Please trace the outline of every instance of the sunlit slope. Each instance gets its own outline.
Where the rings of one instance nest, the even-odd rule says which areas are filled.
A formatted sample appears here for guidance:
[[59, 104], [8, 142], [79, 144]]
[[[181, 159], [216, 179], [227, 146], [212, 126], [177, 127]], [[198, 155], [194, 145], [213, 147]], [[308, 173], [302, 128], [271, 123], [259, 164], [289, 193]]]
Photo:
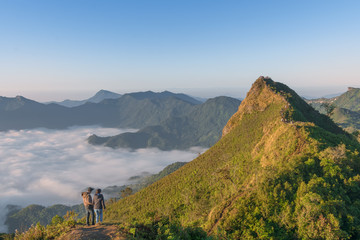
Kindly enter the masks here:
[[177, 171], [133, 195], [110, 206], [106, 214], [107, 218], [112, 221], [128, 222], [133, 220], [144, 221], [150, 216], [168, 216], [172, 219], [176, 219], [185, 225], [199, 225], [209, 232], [225, 232], [230, 237], [236, 239], [248, 238], [265, 239], [272, 237], [279, 239], [356, 237], [359, 231], [360, 177], [359, 143], [347, 135], [328, 118], [313, 110], [294, 92], [283, 84], [273, 82], [271, 79], [261, 77], [253, 85], [246, 98], [241, 104], [238, 111], [229, 121], [223, 132], [223, 138], [206, 152]]

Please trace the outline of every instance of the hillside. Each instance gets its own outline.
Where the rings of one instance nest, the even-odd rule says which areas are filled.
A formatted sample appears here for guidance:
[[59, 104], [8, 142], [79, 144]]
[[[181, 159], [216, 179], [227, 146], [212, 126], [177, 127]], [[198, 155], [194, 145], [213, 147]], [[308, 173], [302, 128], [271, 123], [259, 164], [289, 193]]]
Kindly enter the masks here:
[[332, 98], [327, 99], [325, 98], [309, 100], [307, 102], [317, 110], [322, 113], [327, 113], [327, 110], [325, 106], [329, 106], [334, 109], [329, 113], [334, 122], [351, 133], [357, 130], [360, 130], [360, 88], [355, 88], [349, 87], [348, 91], [339, 96]]
[[221, 135], [221, 131], [230, 117], [235, 113], [240, 103], [239, 100], [227, 97], [217, 97], [207, 100], [205, 103], [197, 105], [187, 114], [182, 116], [172, 116], [159, 124], [160, 125], [146, 127], [135, 133], [125, 133], [110, 137], [100, 137], [95, 135], [89, 136], [88, 143], [96, 145], [103, 145], [114, 148], [133, 148], [131, 149], [141, 148], [156, 147], [163, 150], [178, 149], [185, 149], [196, 146], [210, 147], [218, 141]]
[[283, 84], [274, 82], [268, 78], [260, 77], [253, 85], [246, 98], [241, 104], [238, 111], [229, 121], [224, 129], [222, 139], [200, 156], [173, 173], [137, 193], [111, 205], [106, 214], [109, 222], [143, 222], [150, 217], [157, 218], [167, 216], [174, 221], [178, 221], [185, 226], [200, 226], [209, 233], [221, 233], [231, 239], [354, 239], [360, 238], [360, 212], [358, 211], [360, 191], [358, 187], [360, 180], [359, 142], [336, 125], [327, 117], [318, 113], [306, 103], [293, 91]]
[[335, 98], [333, 103], [338, 107], [348, 109], [354, 111], [360, 111], [360, 88], [355, 88], [349, 87], [347, 92], [346, 92], [338, 97]]
[[356, 130], [360, 130], [360, 111], [352, 111], [348, 109], [342, 108], [335, 108], [333, 112], [332, 113], [331, 117], [338, 125], [347, 130], [350, 132], [354, 132]]

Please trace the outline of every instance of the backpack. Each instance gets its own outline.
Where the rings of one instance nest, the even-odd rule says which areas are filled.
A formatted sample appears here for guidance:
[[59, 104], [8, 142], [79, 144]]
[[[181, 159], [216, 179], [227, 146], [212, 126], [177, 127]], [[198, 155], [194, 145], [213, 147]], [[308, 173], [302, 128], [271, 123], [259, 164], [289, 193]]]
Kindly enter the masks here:
[[87, 203], [91, 202], [91, 200], [90, 196], [88, 192], [82, 192], [81, 195], [83, 199], [83, 202], [85, 206], [89, 206], [89, 204]]

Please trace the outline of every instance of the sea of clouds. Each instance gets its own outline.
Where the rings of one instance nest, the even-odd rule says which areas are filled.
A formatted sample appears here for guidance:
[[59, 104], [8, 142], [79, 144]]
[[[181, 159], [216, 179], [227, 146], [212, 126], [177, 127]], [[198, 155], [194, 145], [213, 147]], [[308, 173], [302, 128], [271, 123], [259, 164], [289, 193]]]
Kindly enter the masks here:
[[157, 173], [169, 164], [179, 161], [190, 161], [205, 149], [197, 148], [186, 151], [161, 151], [157, 149], [141, 149], [134, 151], [126, 149], [115, 149], [99, 146], [93, 146], [87, 143], [86, 139], [92, 134], [103, 136], [115, 135], [127, 131], [135, 131], [127, 129], [122, 129], [103, 128], [95, 127], [76, 127], [65, 130], [58, 130], [40, 129], [0, 132], [0, 232], [7, 232], [4, 224], [6, 213], [5, 209], [6, 205], [11, 204], [26, 206], [30, 204], [51, 205], [59, 203], [69, 205], [81, 203], [80, 192], [89, 186], [96, 188], [104, 188], [108, 186], [125, 184], [131, 176], [138, 175], [144, 172]]

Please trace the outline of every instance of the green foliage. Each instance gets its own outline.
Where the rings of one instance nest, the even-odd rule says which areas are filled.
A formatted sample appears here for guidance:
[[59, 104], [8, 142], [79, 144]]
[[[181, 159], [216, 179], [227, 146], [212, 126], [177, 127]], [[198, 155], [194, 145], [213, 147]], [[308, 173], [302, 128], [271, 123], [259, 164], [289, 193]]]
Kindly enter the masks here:
[[10, 234], [0, 233], [0, 240], [13, 240], [15, 235], [14, 234]]
[[22, 233], [18, 231], [15, 232], [15, 240], [40, 240], [55, 239], [75, 227], [78, 216], [74, 211], [69, 211], [63, 218], [57, 215], [51, 220], [51, 224], [45, 227], [38, 223], [36, 225], [32, 225], [27, 231]]
[[322, 103], [321, 107], [323, 107], [325, 109], [326, 113], [327, 116], [331, 116], [332, 115], [335, 108], [336, 108], [334, 104], [332, 104], [325, 102], [326, 103]]
[[62, 216], [72, 211], [76, 212], [80, 217], [84, 216], [84, 209], [83, 205], [75, 205], [71, 207], [63, 205], [58, 204], [48, 207], [37, 205], [30, 205], [22, 209], [19, 209], [9, 214], [6, 219], [5, 224], [8, 225], [9, 232], [15, 232], [16, 229], [21, 232], [26, 230], [35, 224], [39, 222], [43, 226], [50, 224], [54, 216], [59, 215], [57, 216]]
[[158, 220], [154, 220], [153, 218], [148, 218], [145, 222], [141, 223], [137, 222], [136, 221], [130, 224], [126, 225], [121, 225], [121, 230], [128, 234], [128, 239], [138, 239], [165, 240], [169, 239], [176, 240], [198, 240], [215, 239], [206, 235], [208, 234], [199, 227], [184, 227], [178, 222], [172, 222], [167, 218], [162, 218]]
[[129, 187], [124, 188], [126, 189], [121, 190], [121, 197], [124, 198], [131, 195], [133, 192], [133, 190]]
[[333, 103], [334, 103], [335, 106], [342, 108], [348, 109], [352, 111], [360, 111], [360, 88], [349, 88], [348, 91], [343, 94], [335, 99]]

